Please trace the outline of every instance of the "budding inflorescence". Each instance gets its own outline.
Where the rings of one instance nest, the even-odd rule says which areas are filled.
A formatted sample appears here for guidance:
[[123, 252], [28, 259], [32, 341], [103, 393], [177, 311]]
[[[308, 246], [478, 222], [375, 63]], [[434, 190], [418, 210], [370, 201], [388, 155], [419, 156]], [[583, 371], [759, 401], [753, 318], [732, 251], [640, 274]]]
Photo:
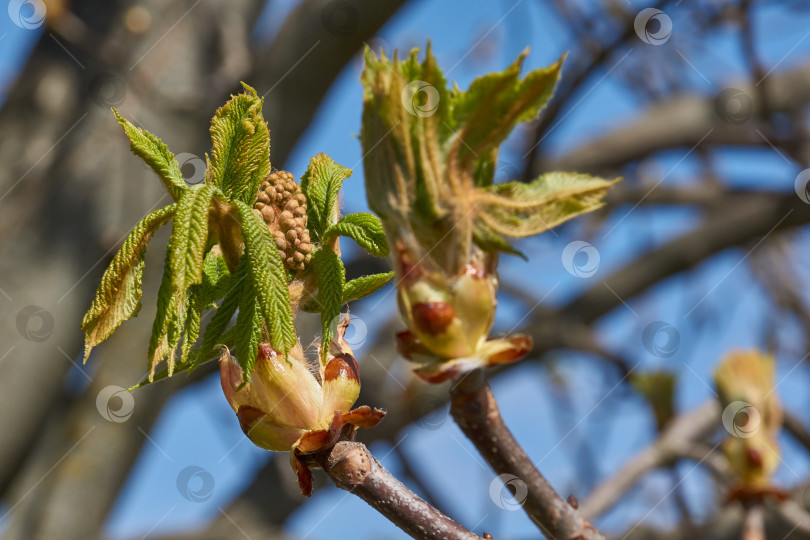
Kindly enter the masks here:
[[303, 271], [311, 259], [313, 248], [307, 224], [307, 201], [293, 175], [285, 171], [277, 171], [270, 174], [262, 183], [254, 208], [270, 229], [285, 266], [292, 271]]

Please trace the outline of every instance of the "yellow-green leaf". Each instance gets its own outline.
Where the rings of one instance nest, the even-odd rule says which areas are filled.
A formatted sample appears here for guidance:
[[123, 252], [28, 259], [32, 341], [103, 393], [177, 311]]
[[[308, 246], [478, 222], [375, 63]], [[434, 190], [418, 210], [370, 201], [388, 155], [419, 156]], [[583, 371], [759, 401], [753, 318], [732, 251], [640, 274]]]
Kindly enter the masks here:
[[535, 118], [551, 96], [559, 76], [564, 56], [550, 66], [530, 71], [522, 81], [519, 76], [523, 62], [529, 50], [523, 52], [511, 66], [502, 72], [491, 73], [474, 80], [467, 91], [456, 90], [451, 97], [454, 127], [458, 130], [459, 154], [474, 159], [498, 147], [509, 135], [518, 123], [529, 121]]
[[513, 237], [523, 237], [537, 234], [581, 214], [595, 210], [603, 205], [602, 199], [607, 189], [620, 180], [609, 181], [579, 173], [552, 172], [542, 175], [531, 183], [511, 182], [500, 183], [484, 188], [476, 188], [476, 200], [478, 204], [479, 218], [495, 233]]
[[330, 344], [336, 332], [343, 299], [343, 293], [345, 281], [345, 269], [340, 258], [335, 252], [328, 249], [321, 249], [314, 253], [312, 259], [312, 265], [316, 273], [318, 284], [318, 301], [321, 307], [322, 338], [321, 347], [321, 360], [325, 363]]
[[249, 381], [257, 359], [259, 345], [262, 335], [262, 326], [263, 318], [255, 288], [249, 280], [243, 284], [239, 300], [239, 309], [235, 329], [235, 349], [236, 357], [242, 369], [244, 382]]
[[372, 255], [384, 257], [388, 255], [389, 250], [382, 224], [376, 215], [368, 213], [355, 213], [344, 216], [334, 225], [327, 230], [323, 243], [328, 244], [331, 238], [338, 235], [350, 238]]
[[177, 206], [173, 204], [150, 213], [139, 222], [128, 236], [104, 273], [90, 308], [84, 316], [81, 327], [85, 334], [85, 362], [94, 346], [106, 340], [122, 322], [137, 314], [141, 306], [141, 286], [146, 246], [158, 228], [172, 218]]
[[295, 344], [297, 340], [287, 284], [287, 276], [280, 256], [267, 227], [258, 215], [247, 204], [236, 200], [235, 205], [239, 214], [248, 265], [248, 277], [252, 282], [264, 317], [268, 325], [273, 348], [286, 354]]
[[388, 272], [365, 276], [346, 282], [343, 288], [343, 303], [347, 303], [356, 300], [360, 299], [377, 291], [390, 281], [394, 277], [394, 272]]
[[127, 120], [120, 116], [116, 109], [112, 110], [130, 141], [132, 152], [143, 159], [159, 177], [175, 201], [179, 200], [183, 192], [188, 188], [181, 171], [179, 165], [165, 143], [162, 142], [159, 138], [145, 130], [137, 127]]
[[181, 314], [184, 316], [186, 292], [184, 289], [181, 294], [175, 294], [172, 288], [171, 249], [171, 243], [167, 248], [162, 279], [158, 292], [156, 315], [154, 319], [148, 354], [148, 376], [150, 381], [153, 379], [157, 365], [165, 359], [169, 361], [168, 365], [169, 377], [172, 374], [175, 362], [176, 348], [180, 340]]
[[173, 224], [172, 236], [169, 243], [172, 286], [176, 294], [184, 293], [191, 285], [201, 283], [203, 263], [208, 235], [209, 210], [216, 188], [211, 185], [200, 185], [185, 191], [177, 205], [177, 209]]
[[327, 229], [336, 224], [339, 217], [338, 194], [344, 180], [352, 174], [352, 170], [339, 165], [326, 154], [321, 153], [311, 158], [308, 168], [301, 180], [301, 188], [307, 200], [308, 227], [315, 240], [321, 240]]
[[232, 97], [224, 106], [217, 110], [211, 124], [212, 149], [209, 181], [220, 188], [229, 197], [253, 205], [262, 181], [270, 172], [270, 139], [268, 127], [262, 115], [263, 98], [259, 97], [254, 89], [243, 83], [245, 92]]

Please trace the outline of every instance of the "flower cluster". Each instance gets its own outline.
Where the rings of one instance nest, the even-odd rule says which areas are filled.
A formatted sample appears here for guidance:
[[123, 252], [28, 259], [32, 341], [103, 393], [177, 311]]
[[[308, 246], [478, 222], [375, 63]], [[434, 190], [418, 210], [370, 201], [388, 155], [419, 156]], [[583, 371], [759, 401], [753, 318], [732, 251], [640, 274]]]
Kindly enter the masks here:
[[268, 226], [287, 269], [293, 271], [303, 271], [310, 261], [314, 247], [311, 242], [310, 233], [307, 227], [307, 200], [291, 172], [277, 171], [269, 175], [262, 183], [254, 208]]

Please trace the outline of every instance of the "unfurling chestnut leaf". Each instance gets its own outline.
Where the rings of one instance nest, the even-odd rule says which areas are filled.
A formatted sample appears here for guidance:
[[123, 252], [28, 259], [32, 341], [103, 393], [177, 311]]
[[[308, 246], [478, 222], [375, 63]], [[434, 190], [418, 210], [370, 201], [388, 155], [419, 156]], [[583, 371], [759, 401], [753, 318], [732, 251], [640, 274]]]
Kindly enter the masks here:
[[364, 100], [362, 138], [367, 196], [370, 208], [380, 216], [391, 249], [397, 280], [399, 309], [409, 329], [399, 335], [398, 346], [403, 356], [421, 365], [415, 372], [427, 381], [440, 382], [461, 372], [517, 359], [531, 350], [531, 339], [521, 336], [488, 340], [495, 313], [497, 285], [497, 253], [517, 253], [504, 238], [535, 235], [580, 214], [599, 208], [605, 191], [616, 182], [580, 174], [556, 172], [546, 174], [529, 183], [514, 181], [493, 185], [499, 147], [519, 123], [534, 119], [553, 93], [563, 59], [519, 77], [526, 51], [503, 72], [489, 74], [473, 81], [467, 91], [448, 85], [428, 45], [424, 60], [419, 63], [416, 49], [403, 61], [378, 57], [367, 48], [363, 74]]

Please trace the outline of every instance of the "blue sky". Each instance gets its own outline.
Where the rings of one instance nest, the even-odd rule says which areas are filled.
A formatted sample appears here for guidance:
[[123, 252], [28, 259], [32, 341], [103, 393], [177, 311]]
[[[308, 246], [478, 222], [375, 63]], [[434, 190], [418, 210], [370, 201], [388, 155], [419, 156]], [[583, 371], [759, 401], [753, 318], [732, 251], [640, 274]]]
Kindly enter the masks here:
[[[764, 309], [765, 295], [742, 263], [746, 250], [727, 250], [690, 273], [667, 280], [642, 297], [600, 319], [595, 327], [608, 348], [624, 354], [641, 369], [668, 369], [679, 374], [677, 403], [684, 410], [712, 398], [711, 373], [718, 359], [730, 348], [765, 346], [763, 329], [772, 316]], [[246, 441], [215, 380], [211, 379], [180, 394], [168, 404], [143, 451], [107, 526], [113, 539], [140, 538], [144, 533], [186, 530], [215, 517], [245, 487], [269, 456]], [[652, 439], [653, 421], [640, 399], [614, 387], [617, 379], [605, 374], [597, 360], [582, 354], [560, 353], [549, 370], [525, 363], [492, 383], [506, 420], [526, 449], [561, 492], [580, 489], [571, 458], [584, 436], [598, 451], [597, 475], [607, 475]], [[525, 69], [547, 65], [571, 47], [570, 39], [545, 2], [462, 0], [414, 0], [385, 27], [373, 45], [406, 49], [431, 41], [439, 63], [462, 88], [479, 74], [507, 66], [526, 46], [532, 47]], [[531, 262], [505, 257], [501, 267], [502, 279], [523, 282], [531, 296], [557, 306], [654, 246], [694, 228], [701, 216], [692, 210], [642, 206], [634, 211], [606, 238], [601, 234], [586, 237], [600, 252], [600, 265], [595, 276], [583, 280], [566, 273], [560, 257], [565, 244], [588, 234], [578, 222], [565, 227], [559, 235], [549, 234], [519, 242]], [[425, 472], [425, 481], [435, 487], [455, 518], [468, 527], [483, 528], [504, 539], [532, 537], [537, 531], [523, 513], [500, 510], [487, 495], [493, 476], [449, 418], [438, 427], [417, 425], [406, 430], [400, 446]], [[322, 151], [356, 172], [344, 189], [345, 213], [366, 210], [359, 140], [361, 93], [359, 75], [362, 65], [359, 55], [343, 72], [284, 167], [300, 176], [312, 155]], [[641, 100], [605, 69], [593, 76], [574, 100], [577, 104], [548, 137], [549, 149], [560, 154], [641, 114]], [[332, 488], [322, 488], [288, 522], [288, 532], [295, 538], [404, 538], [403, 534], [358, 499]], [[659, 50], [638, 40], [630, 54], [657, 54], [666, 47], [678, 47], [695, 66], [684, 68], [688, 87], [700, 93], [713, 92], [746, 77], [736, 30], [730, 26], [696, 44], [682, 31], [688, 24], [676, 7], [667, 11], [673, 21], [673, 37]], [[755, 28], [763, 64], [784, 71], [808, 59], [810, 39], [803, 39], [809, 21], [772, 7], [758, 9]], [[790, 191], [798, 169], [771, 150], [726, 150], [713, 153], [714, 165], [738, 187]], [[670, 488], [669, 477], [655, 473], [598, 523], [615, 532], [644, 515]], [[39, 32], [21, 29], [0, 15], [0, 99], [26, 57]], [[644, 325], [659, 319], [677, 327], [682, 344], [675, 356], [662, 360], [645, 351], [640, 338]], [[194, 503], [180, 496], [176, 486], [177, 471], [191, 465], [207, 469], [216, 481], [210, 500]], [[681, 148], [661, 157], [652, 168], [671, 186], [693, 181], [698, 163]], [[788, 409], [800, 414], [805, 409], [806, 370], [791, 372], [799, 358], [780, 358], [779, 375], [791, 374], [778, 387]], [[705, 473], [686, 462], [681, 468], [694, 515], [702, 516], [714, 505]], [[394, 295], [386, 290], [352, 308], [372, 335], [393, 308]], [[779, 471], [776, 482], [789, 487], [810, 473], [808, 457], [785, 438], [785, 465]], [[294, 1], [271, 2], [253, 32], [256, 39], [267, 39]], [[508, 331], [525, 315], [525, 307], [503, 299], [495, 330]], [[665, 501], [647, 521], [665, 526], [677, 517], [671, 501]], [[402, 469], [389, 445], [374, 445], [373, 451], [395, 474]], [[502, 150], [503, 163], [520, 163], [523, 149], [514, 136]], [[401, 362], [392, 375], [405, 381], [408, 366]], [[561, 408], [566, 393], [575, 396], [570, 413]], [[798, 246], [808, 247], [808, 234], [797, 234]], [[685, 316], [706, 292], [711, 291], [699, 307]], [[606, 222], [608, 230], [629, 207]], [[648, 4], [633, 2], [638, 10]], [[356, 351], [362, 364], [363, 348]]]

